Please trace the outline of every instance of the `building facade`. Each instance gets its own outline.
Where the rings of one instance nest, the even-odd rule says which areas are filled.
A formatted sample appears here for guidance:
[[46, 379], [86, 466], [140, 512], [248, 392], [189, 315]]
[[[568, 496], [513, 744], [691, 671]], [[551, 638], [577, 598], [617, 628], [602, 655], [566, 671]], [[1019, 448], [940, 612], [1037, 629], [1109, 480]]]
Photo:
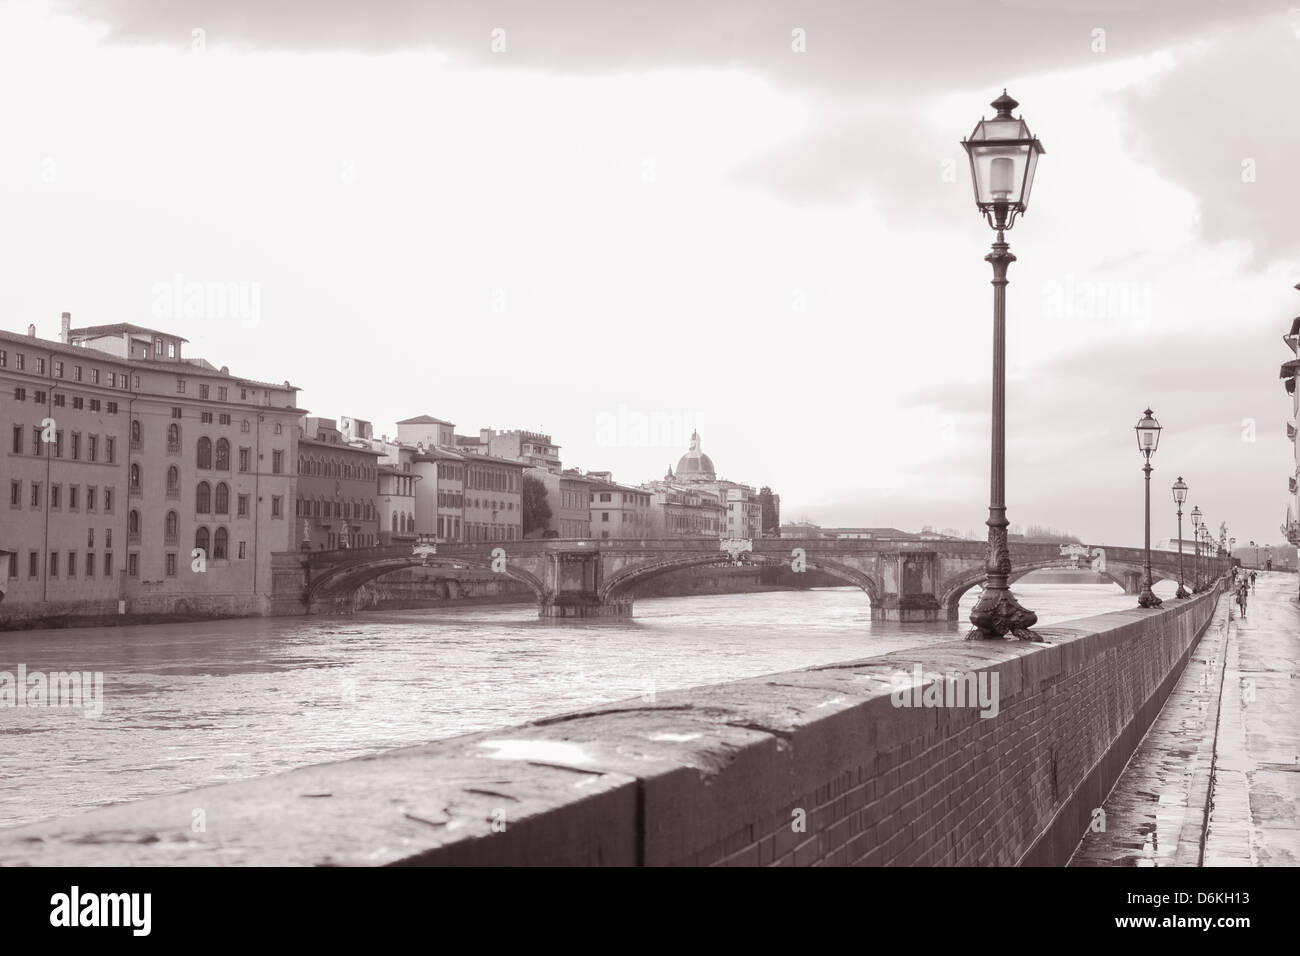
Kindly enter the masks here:
[[1286, 425], [1287, 434], [1292, 443], [1293, 452], [1291, 473], [1288, 478], [1287, 488], [1288, 492], [1286, 513], [1281, 530], [1289, 545], [1297, 550], [1297, 557], [1300, 558], [1300, 445], [1297, 441], [1297, 428], [1300, 423], [1300, 370], [1300, 317], [1292, 320], [1289, 332], [1282, 338], [1294, 357], [1282, 365], [1279, 373], [1289, 397], [1290, 407], [1290, 417]]
[[554, 444], [550, 435], [520, 430], [514, 430], [497, 432], [490, 429], [481, 429], [480, 440], [485, 441], [487, 454], [523, 462], [529, 467], [542, 469], [555, 474], [562, 472], [559, 446]]
[[296, 494], [297, 388], [242, 379], [204, 361], [183, 357], [184, 337], [127, 323], [73, 329], [65, 312], [58, 340], [38, 339], [33, 325], [26, 336], [0, 331], [0, 412], [7, 453], [0, 459], [0, 484], [8, 490], [8, 505], [0, 529], [0, 548], [9, 556], [0, 621], [19, 621], [60, 607], [75, 613], [264, 613], [270, 606], [272, 552], [294, 549], [293, 504]]
[[378, 498], [380, 453], [363, 443], [349, 444], [332, 418], [304, 417], [301, 422], [297, 461], [298, 472], [297, 495], [294, 514], [298, 525], [298, 545], [305, 550], [327, 550], [372, 547], [380, 544]]
[[589, 490], [591, 537], [604, 539], [619, 538], [652, 538], [654, 526], [652, 494], [648, 489], [628, 487], [614, 482], [609, 472], [588, 472], [586, 478], [593, 480]]
[[529, 532], [529, 538], [556, 537], [570, 539], [582, 539], [591, 537], [590, 491], [594, 482], [573, 468], [557, 474], [545, 468], [534, 467], [526, 469], [525, 474], [540, 481], [546, 489], [551, 515], [545, 527]]

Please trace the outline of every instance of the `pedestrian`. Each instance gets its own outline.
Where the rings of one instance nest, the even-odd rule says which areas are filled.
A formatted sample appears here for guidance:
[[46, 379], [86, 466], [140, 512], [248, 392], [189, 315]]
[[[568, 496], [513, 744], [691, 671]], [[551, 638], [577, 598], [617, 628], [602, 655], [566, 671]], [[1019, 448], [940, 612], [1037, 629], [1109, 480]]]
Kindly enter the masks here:
[[1252, 570], [1249, 575], [1252, 592], [1255, 588], [1256, 580], [1256, 572]]
[[1237, 586], [1236, 598], [1239, 605], [1241, 617], [1244, 619], [1246, 616], [1247, 600], [1248, 588], [1244, 580]]

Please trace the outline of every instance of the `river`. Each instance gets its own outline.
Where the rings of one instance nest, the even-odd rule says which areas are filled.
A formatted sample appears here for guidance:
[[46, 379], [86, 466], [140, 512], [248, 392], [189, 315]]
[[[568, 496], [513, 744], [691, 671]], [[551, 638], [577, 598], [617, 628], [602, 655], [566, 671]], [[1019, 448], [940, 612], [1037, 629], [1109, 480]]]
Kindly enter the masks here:
[[[0, 828], [134, 799], [240, 779], [521, 722], [618, 699], [856, 658], [962, 637], [977, 590], [967, 593], [959, 622], [932, 624], [872, 623], [867, 597], [855, 588], [642, 599], [630, 621], [540, 621], [531, 605], [375, 612], [350, 617], [262, 618], [194, 623], [0, 633], [0, 672], [103, 671], [103, 712], [97, 716], [66, 708], [0, 707]], [[1135, 606], [1115, 585], [1048, 585], [1022, 581], [1014, 591], [1046, 624]], [[1173, 584], [1161, 581], [1156, 593], [1171, 597]]]

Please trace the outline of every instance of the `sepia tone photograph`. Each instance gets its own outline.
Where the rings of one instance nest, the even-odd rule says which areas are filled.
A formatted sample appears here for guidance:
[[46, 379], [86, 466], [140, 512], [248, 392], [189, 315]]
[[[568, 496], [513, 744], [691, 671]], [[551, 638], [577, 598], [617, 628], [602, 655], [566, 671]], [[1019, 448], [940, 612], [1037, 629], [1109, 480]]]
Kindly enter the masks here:
[[[105, 877], [118, 868], [427, 867], [633, 867], [1106, 868], [1111, 891], [1094, 917], [1107, 927], [1250, 928], [1251, 896], [1222, 867], [1284, 870], [1300, 861], [1300, 498], [1300, 230], [1299, 10], [1291, 0], [559, 1], [15, 0], [0, 13], [0, 629], [0, 867], [37, 868], [54, 889], [23, 921], [147, 937], [164, 906]], [[1184, 899], [1134, 872], [1179, 871]]]

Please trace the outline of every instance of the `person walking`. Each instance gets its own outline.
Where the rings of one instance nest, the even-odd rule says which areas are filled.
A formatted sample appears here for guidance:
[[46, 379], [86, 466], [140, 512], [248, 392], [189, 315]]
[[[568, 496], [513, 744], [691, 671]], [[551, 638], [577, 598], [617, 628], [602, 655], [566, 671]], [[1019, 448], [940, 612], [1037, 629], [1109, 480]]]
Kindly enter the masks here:
[[1255, 590], [1256, 580], [1256, 573], [1253, 569], [1249, 575], [1251, 590]]
[[1236, 589], [1236, 600], [1239, 605], [1241, 617], [1244, 619], [1246, 616], [1248, 588], [1246, 581], [1243, 579]]

